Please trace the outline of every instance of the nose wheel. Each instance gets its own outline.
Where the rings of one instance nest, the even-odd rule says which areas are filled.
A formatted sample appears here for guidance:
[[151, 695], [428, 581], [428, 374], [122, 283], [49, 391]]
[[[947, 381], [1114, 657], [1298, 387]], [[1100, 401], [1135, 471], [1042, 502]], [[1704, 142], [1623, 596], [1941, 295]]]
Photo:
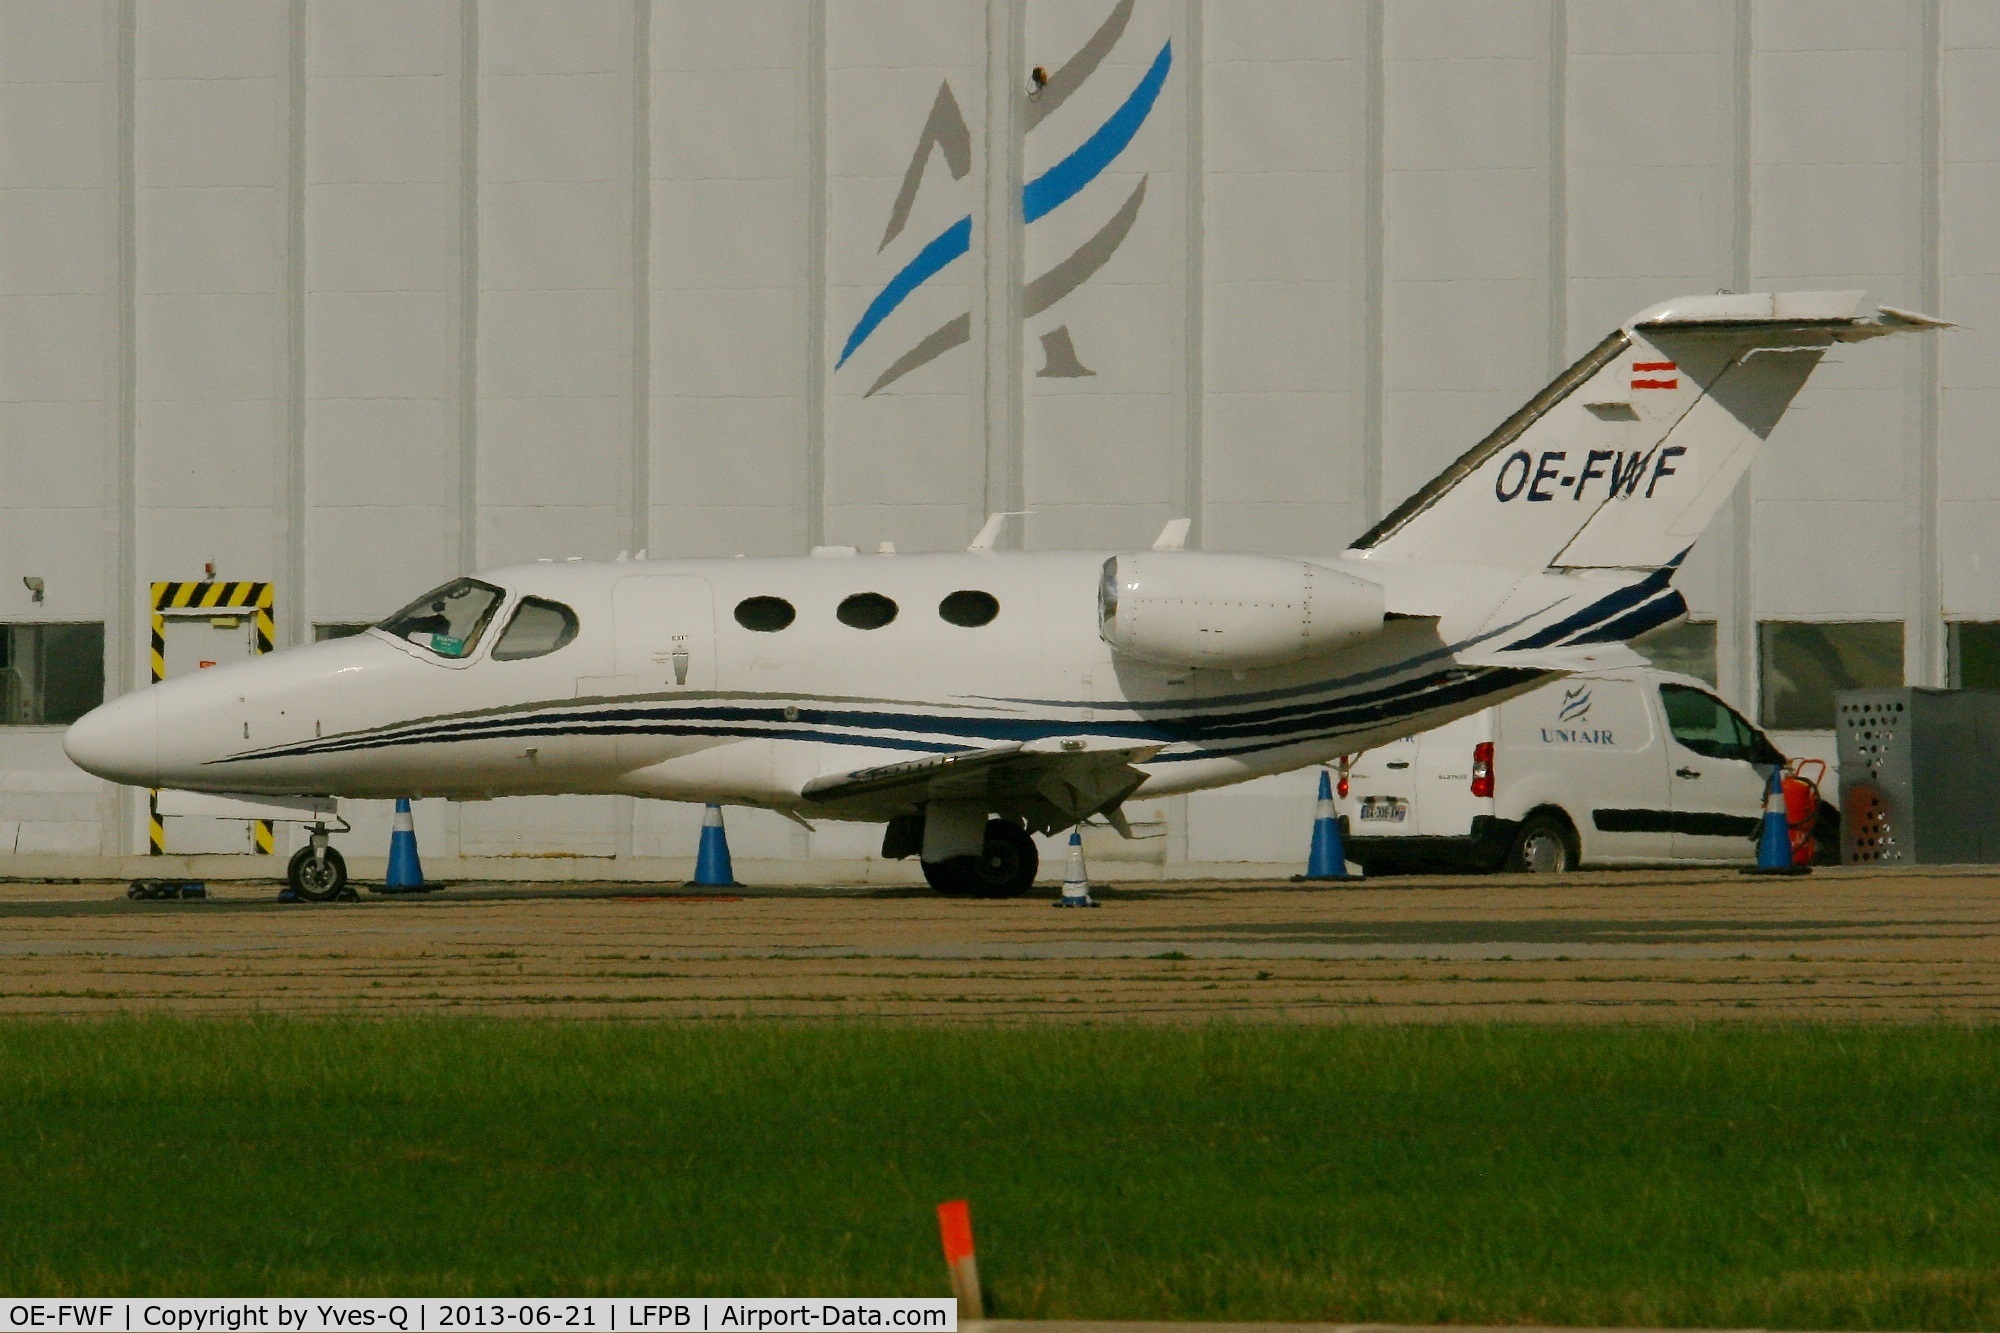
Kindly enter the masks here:
[[288, 886], [298, 899], [310, 902], [331, 902], [347, 891], [348, 875], [343, 856], [330, 845], [324, 828], [315, 828], [308, 845], [299, 849], [290, 860], [287, 872]]

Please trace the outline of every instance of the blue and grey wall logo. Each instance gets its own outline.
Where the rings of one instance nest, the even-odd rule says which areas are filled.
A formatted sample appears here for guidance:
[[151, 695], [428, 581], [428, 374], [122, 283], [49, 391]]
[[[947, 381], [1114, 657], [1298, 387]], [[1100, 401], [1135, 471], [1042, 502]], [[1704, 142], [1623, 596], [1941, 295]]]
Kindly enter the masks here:
[[1564, 691], [1561, 704], [1556, 719], [1556, 723], [1581, 722], [1587, 718], [1591, 704], [1591, 691], [1588, 684], [1581, 684]]
[[[1128, 147], [1153, 110], [1172, 64], [1171, 42], [1164, 43], [1143, 76], [1111, 115], [1056, 164], [1023, 186], [1021, 202], [1024, 223], [1031, 225], [1079, 194]], [[954, 181], [963, 179], [971, 169], [971, 135], [948, 80], [942, 83], [922, 130], [889, 217], [878, 253], [897, 240], [906, 226], [933, 149], [941, 153]], [[929, 241], [886, 282], [848, 333], [835, 367], [839, 370], [909, 296], [971, 249], [973, 220], [969, 213]], [[1067, 258], [1024, 285], [1023, 315], [1030, 318], [1047, 310], [1101, 269], [1129, 233], [1144, 201], [1148, 178], [1143, 178], [1110, 219]], [[1027, 103], [1024, 128], [1029, 133], [1091, 77], [1125, 32], [1136, 0], [1120, 0], [1103, 24]], [[880, 373], [864, 396], [871, 395], [969, 339], [972, 319], [968, 310], [919, 339]], [[1066, 377], [1092, 374], [1078, 360], [1066, 325], [1043, 336], [1047, 362], [1041, 375]]]

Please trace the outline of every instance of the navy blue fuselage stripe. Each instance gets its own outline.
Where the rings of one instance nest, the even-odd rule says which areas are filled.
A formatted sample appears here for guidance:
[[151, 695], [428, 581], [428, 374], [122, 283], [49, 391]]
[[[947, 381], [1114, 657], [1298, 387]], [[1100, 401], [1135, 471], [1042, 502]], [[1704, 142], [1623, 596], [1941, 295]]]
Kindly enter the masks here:
[[[860, 744], [852, 734], [808, 729], [778, 732], [746, 727], [663, 723], [649, 728], [606, 729], [595, 734], [658, 734], [747, 738], [813, 740], [842, 744]], [[476, 740], [542, 738], [576, 735], [574, 730], [553, 721], [522, 725], [465, 736], [386, 737], [357, 741], [340, 747], [340, 752], [352, 752], [401, 746]], [[929, 753], [955, 753], [965, 748], [956, 744], [889, 737], [869, 738], [865, 743], [872, 747], [921, 751]], [[264, 759], [301, 757], [301, 750], [231, 757], [235, 759]]]
[[1507, 646], [1507, 651], [1536, 649], [1556, 645], [1572, 634], [1582, 631], [1659, 593], [1671, 580], [1674, 570], [1670, 567], [1656, 571], [1638, 582], [1624, 586], [1567, 617]]
[[[1520, 668], [1495, 668], [1480, 673], [1478, 678], [1461, 682], [1427, 701], [1423, 711], [1482, 698], [1545, 678], [1550, 673]], [[1251, 744], [1180, 753], [1162, 753], [1149, 762], [1180, 762], [1248, 754], [1302, 744], [1319, 739], [1328, 739], [1362, 729], [1349, 724], [1301, 735], [1289, 734], [1281, 738]], [[1409, 713], [1378, 709], [1370, 720], [1379, 721]]]
[[1082, 724], [1101, 734], [1157, 739], [1162, 728], [1181, 726], [1192, 736], [1197, 730], [1220, 730], [1279, 721], [1336, 703], [1357, 704], [1436, 687], [1455, 673], [1450, 671], [1410, 677], [1383, 689], [1327, 697], [1264, 710], [1221, 712], [1197, 703], [1182, 705], [1167, 701], [1153, 705], [1163, 716], [1131, 721], [1098, 720], [1086, 723], [1064, 718], [997, 718], [985, 713], [964, 715], [801, 708], [796, 717], [786, 719], [780, 706], [760, 708], [730, 704], [602, 707], [581, 711], [573, 707], [557, 710], [548, 701], [492, 716], [399, 725], [391, 729], [292, 744], [241, 754], [241, 758], [271, 758], [337, 752], [385, 741], [426, 742], [478, 737], [533, 724], [549, 729], [566, 729], [599, 721], [621, 721], [639, 717], [734, 722], [802, 721], [822, 725], [924, 732], [945, 728], [956, 734], [1003, 740], [1026, 740], [1073, 732]]
[[[1394, 717], [1430, 711], [1494, 693], [1540, 677], [1544, 672], [1508, 668], [1488, 670], [1448, 683], [1423, 698], [1418, 709], [1395, 708], [1382, 703], [1364, 707], [1329, 707], [1322, 713], [1295, 719], [1277, 730], [1205, 738], [1223, 743], [1155, 758], [1164, 763], [1252, 753], [1349, 733]], [[711, 736], [762, 739], [811, 740], [873, 748], [947, 754], [967, 749], [964, 745], [889, 736], [863, 735], [801, 727], [781, 729], [649, 721], [642, 725], [594, 727], [586, 734], [600, 736], [643, 735]], [[354, 751], [450, 741], [538, 738], [580, 734], [554, 718], [465, 736], [443, 737], [384, 737], [348, 743], [342, 750]], [[266, 754], [259, 758], [290, 757], [282, 754]]]
[[[1300, 685], [1219, 697], [1205, 701], [1204, 708], [1212, 711], [1325, 691], [1329, 689], [1389, 678], [1476, 646], [1509, 632], [1542, 612], [1535, 612], [1455, 643], [1438, 647], [1389, 665], [1370, 669], [1345, 676], [1317, 680]], [[1055, 700], [1030, 697], [978, 696], [995, 702], [1044, 707], [1138, 709], [1155, 705], [1111, 700]]]
[[[333, 738], [232, 757], [239, 760], [293, 758], [409, 745], [561, 735], [749, 735], [822, 739], [899, 748], [958, 749], [973, 741], [1025, 741], [1075, 733], [1081, 725], [1100, 734], [1171, 744], [1210, 744], [1319, 726], [1336, 717], [1380, 718], [1427, 707], [1454, 697], [1459, 686], [1480, 673], [1458, 670], [1430, 673], [1387, 688], [1343, 695], [1251, 713], [1201, 714], [1134, 721], [1090, 722], [1056, 718], [1004, 719], [801, 709], [796, 718], [786, 718], [781, 708], [630, 707], [504, 715], [359, 736]], [[873, 734], [882, 730], [961, 738], [959, 744], [904, 742]]]
[[1686, 613], [1687, 605], [1680, 591], [1669, 589], [1666, 595], [1648, 602], [1597, 630], [1573, 640], [1576, 645], [1625, 641], [1664, 624]]
[[1682, 550], [1663, 566], [1637, 582], [1627, 585], [1558, 622], [1508, 646], [1507, 651], [1532, 649], [1554, 645], [1566, 635], [1574, 635], [1665, 589], [1692, 549], [1691, 545]]
[[1099, 734], [1146, 739], [1187, 739], [1274, 724], [1336, 705], [1351, 706], [1394, 699], [1442, 686], [1461, 672], [1450, 670], [1407, 679], [1392, 686], [1249, 712], [1213, 713], [1194, 706], [1182, 715], [1127, 721], [1098, 720], [1090, 722], [1058, 718], [1005, 718], [802, 708], [790, 719], [781, 707], [753, 708], [738, 705], [598, 708], [588, 711], [551, 711], [547, 703], [496, 716], [400, 727], [394, 731], [318, 740], [240, 756], [270, 758], [329, 753], [399, 742], [420, 743], [518, 734], [521, 727], [539, 727], [543, 733], [584, 728], [605, 730], [604, 724], [649, 719], [665, 723], [676, 720], [719, 723], [802, 722], [811, 725], [920, 732], [945, 730], [951, 734], [1005, 741], [1073, 734], [1081, 725]]
[[[1318, 680], [1295, 686], [1217, 697], [1203, 701], [1200, 707], [1208, 712], [1319, 693], [1357, 684], [1396, 677], [1433, 662], [1451, 658], [1456, 651], [1477, 644], [1482, 639], [1472, 639], [1458, 644], [1439, 647], [1393, 664], [1343, 677]], [[976, 696], [993, 702], [1045, 708], [1137, 710], [1160, 706], [1148, 701], [1107, 700], [1075, 700], [1004, 696]]]

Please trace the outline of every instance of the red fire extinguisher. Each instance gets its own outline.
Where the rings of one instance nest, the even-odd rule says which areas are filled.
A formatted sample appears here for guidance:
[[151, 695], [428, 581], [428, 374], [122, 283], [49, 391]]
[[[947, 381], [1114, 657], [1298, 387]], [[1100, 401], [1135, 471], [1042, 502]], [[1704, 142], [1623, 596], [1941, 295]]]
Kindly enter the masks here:
[[1827, 766], [1823, 760], [1808, 758], [1788, 760], [1782, 782], [1794, 866], [1811, 866], [1817, 853], [1816, 832], [1818, 813], [1821, 802], [1820, 785], [1825, 778]]

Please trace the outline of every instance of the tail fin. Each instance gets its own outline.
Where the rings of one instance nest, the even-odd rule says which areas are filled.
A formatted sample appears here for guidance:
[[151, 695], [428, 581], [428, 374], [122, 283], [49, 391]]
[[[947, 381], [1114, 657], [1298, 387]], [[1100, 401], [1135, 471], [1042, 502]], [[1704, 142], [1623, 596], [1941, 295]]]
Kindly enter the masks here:
[[1604, 340], [1487, 437], [1355, 543], [1351, 553], [1373, 559], [1487, 564], [1526, 570], [1548, 567], [1664, 568], [1700, 536], [1829, 346], [1890, 333], [1948, 327], [1943, 321], [1886, 307], [1861, 317], [1859, 291], [1687, 296], [1650, 308]]

